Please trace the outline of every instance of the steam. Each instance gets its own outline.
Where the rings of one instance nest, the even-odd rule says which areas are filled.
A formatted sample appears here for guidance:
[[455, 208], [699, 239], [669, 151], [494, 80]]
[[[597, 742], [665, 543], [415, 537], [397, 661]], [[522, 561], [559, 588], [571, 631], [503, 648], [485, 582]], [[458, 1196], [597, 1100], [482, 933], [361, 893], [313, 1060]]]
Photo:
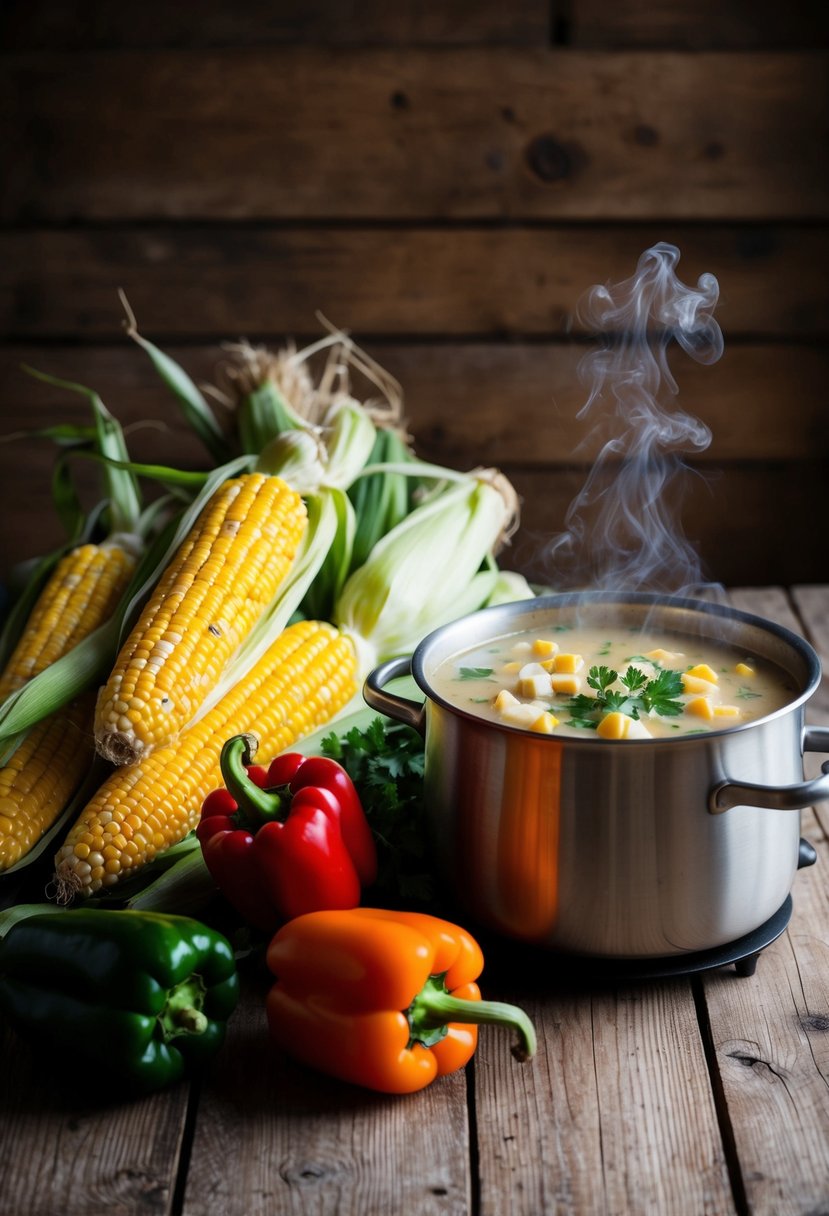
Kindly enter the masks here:
[[677, 508], [683, 489], [678, 475], [689, 472], [682, 456], [705, 450], [712, 434], [703, 423], [676, 408], [666, 409], [662, 399], [679, 391], [668, 364], [667, 349], [673, 339], [697, 362], [713, 365], [723, 352], [722, 332], [712, 316], [720, 292], [714, 275], [702, 274], [695, 289], [681, 282], [674, 271], [681, 255], [675, 246], [659, 242], [641, 256], [634, 276], [617, 285], [591, 287], [580, 307], [580, 317], [603, 343], [584, 357], [578, 370], [589, 391], [578, 417], [594, 419], [592, 433], [605, 426], [611, 430], [579, 494], [566, 512], [565, 531], [550, 542], [547, 553], [556, 586], [564, 589], [635, 590], [697, 595], [708, 588], [697, 553], [682, 531]]

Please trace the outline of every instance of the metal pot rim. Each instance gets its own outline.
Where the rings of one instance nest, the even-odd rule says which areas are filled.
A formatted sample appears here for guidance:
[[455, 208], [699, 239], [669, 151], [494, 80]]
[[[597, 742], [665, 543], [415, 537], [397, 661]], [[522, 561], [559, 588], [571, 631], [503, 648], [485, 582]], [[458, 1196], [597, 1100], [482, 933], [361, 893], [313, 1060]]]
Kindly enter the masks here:
[[734, 735], [787, 715], [809, 700], [820, 683], [821, 675], [820, 661], [812, 646], [792, 630], [754, 614], [725, 605], [686, 597], [644, 592], [624, 592], [584, 591], [551, 594], [484, 608], [442, 626], [423, 638], [412, 655], [411, 672], [419, 688], [432, 701], [453, 714], [498, 732], [532, 734], [529, 730], [488, 720], [458, 706], [440, 695], [432, 686], [426, 671], [427, 658], [437, 645], [458, 634], [458, 640], [451, 650], [460, 650], [471, 644], [461, 636], [473, 624], [485, 623], [483, 632], [492, 638], [509, 631], [509, 624], [520, 615], [591, 604], [647, 606], [694, 614], [698, 620], [719, 620], [756, 629], [786, 645], [806, 669], [804, 686], [793, 700], [760, 718], [724, 728], [669, 738], [597, 740], [591, 736], [532, 735], [540, 745], [588, 747], [661, 748], [706, 743], [711, 739]]

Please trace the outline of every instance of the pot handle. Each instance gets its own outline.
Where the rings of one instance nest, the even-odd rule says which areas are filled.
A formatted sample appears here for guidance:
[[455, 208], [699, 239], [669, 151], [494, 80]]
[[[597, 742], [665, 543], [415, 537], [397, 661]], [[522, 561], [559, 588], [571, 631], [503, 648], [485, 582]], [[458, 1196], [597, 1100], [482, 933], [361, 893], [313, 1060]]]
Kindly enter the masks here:
[[370, 672], [365, 681], [363, 689], [363, 697], [370, 707], [397, 721], [401, 722], [413, 728], [421, 734], [425, 735], [425, 704], [398, 695], [387, 691], [383, 685], [395, 678], [411, 674], [411, 659], [406, 656], [387, 661]]
[[[748, 783], [723, 782], [711, 791], [708, 808], [711, 813], [719, 814], [741, 804], [765, 809], [796, 810], [804, 809], [820, 801], [829, 800], [829, 760], [822, 765], [822, 775], [814, 779], [779, 787], [759, 785]], [[820, 752], [829, 751], [829, 727], [807, 727], [804, 736], [803, 751]]]

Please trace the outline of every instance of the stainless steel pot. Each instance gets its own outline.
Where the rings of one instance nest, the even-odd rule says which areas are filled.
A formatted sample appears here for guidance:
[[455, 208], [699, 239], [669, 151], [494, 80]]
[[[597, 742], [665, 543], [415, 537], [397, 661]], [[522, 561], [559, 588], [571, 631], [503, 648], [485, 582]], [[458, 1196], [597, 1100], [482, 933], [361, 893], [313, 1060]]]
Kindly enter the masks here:
[[[829, 752], [829, 727], [804, 727], [804, 706], [820, 681], [820, 665], [814, 650], [796, 634], [753, 615], [701, 602], [640, 594], [589, 593], [546, 597], [485, 609], [441, 628], [424, 639], [411, 658], [384, 663], [369, 675], [363, 694], [370, 706], [425, 733], [426, 752], [425, 802], [440, 871], [471, 917], [503, 935], [579, 954], [633, 958], [657, 957], [704, 950], [735, 941], [766, 922], [785, 903], [799, 862], [800, 809], [829, 797], [829, 760], [816, 780], [803, 781], [803, 751]], [[485, 721], [449, 703], [432, 687], [431, 676], [444, 658], [494, 637], [527, 629], [542, 631], [578, 623], [678, 633], [719, 640], [774, 663], [788, 673], [798, 691], [789, 705], [761, 719], [726, 729], [665, 739], [616, 741], [539, 734]], [[387, 690], [387, 683], [409, 671], [427, 698], [424, 705]]]

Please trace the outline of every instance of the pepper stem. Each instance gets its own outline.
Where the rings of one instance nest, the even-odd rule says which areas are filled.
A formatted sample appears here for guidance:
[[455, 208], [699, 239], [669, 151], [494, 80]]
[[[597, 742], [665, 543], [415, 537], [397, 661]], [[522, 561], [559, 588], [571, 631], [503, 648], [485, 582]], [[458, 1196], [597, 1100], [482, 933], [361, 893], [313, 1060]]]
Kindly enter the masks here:
[[511, 1027], [517, 1032], [519, 1041], [511, 1048], [513, 1056], [522, 1063], [529, 1059], [536, 1053], [537, 1041], [532, 1020], [518, 1007], [502, 1002], [470, 1000], [453, 996], [446, 988], [444, 975], [435, 975], [430, 977], [406, 1011], [412, 1041], [430, 1046], [446, 1035], [448, 1022], [471, 1024], [491, 1024]]
[[258, 826], [279, 817], [285, 801], [279, 793], [262, 790], [248, 775], [245, 767], [252, 763], [258, 744], [254, 736], [242, 734], [231, 737], [223, 745], [220, 757], [220, 765], [224, 784], [236, 803], [241, 818], [252, 826]]
[[169, 1041], [182, 1034], [202, 1034], [208, 1029], [209, 1021], [202, 1008], [206, 993], [206, 988], [202, 976], [193, 974], [170, 990], [164, 1008], [158, 1016], [164, 1042]]

